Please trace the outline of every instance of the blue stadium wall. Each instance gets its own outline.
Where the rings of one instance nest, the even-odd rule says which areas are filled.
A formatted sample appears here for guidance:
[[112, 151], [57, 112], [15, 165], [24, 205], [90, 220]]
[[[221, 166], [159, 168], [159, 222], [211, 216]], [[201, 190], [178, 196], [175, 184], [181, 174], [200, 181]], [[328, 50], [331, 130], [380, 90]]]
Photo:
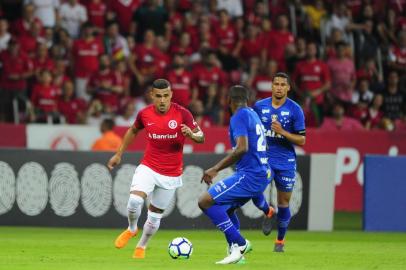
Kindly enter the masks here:
[[401, 231], [406, 232], [406, 156], [393, 157], [383, 156], [371, 156], [365, 156], [364, 167], [364, 207], [363, 226], [365, 231]]

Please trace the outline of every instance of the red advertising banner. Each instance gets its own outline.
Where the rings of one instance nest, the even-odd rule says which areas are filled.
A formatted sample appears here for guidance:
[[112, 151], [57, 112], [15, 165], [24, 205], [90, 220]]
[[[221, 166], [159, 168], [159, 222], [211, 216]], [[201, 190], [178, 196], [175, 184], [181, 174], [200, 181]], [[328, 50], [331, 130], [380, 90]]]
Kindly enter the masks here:
[[[363, 131], [352, 132], [352, 131], [331, 132], [309, 129], [307, 131], [307, 140], [305, 146], [297, 149], [297, 153], [335, 153], [337, 157], [336, 175], [335, 180], [336, 186], [335, 209], [345, 211], [362, 211], [363, 160], [364, 154], [399, 155], [406, 155], [406, 132]], [[205, 144], [194, 144], [190, 141], [186, 143], [186, 152], [214, 152], [221, 153], [230, 148], [228, 136], [228, 130], [225, 128], [208, 128], [204, 130], [206, 138]], [[142, 151], [145, 145], [144, 134], [140, 134], [133, 145], [129, 146], [131, 150]], [[123, 134], [127, 129], [119, 129], [119, 133]]]
[[27, 126], [23, 125], [22, 125], [0, 124], [0, 147], [8, 147], [25, 148], [26, 146], [26, 127]]

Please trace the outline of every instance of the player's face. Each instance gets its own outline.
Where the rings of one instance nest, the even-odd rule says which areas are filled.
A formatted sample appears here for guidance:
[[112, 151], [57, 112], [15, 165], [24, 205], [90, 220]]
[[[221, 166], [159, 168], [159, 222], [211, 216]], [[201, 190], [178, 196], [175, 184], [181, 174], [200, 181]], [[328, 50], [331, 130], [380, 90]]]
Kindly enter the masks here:
[[172, 92], [170, 88], [162, 89], [157, 89], [153, 88], [151, 92], [151, 95], [152, 101], [155, 107], [159, 112], [164, 113], [168, 111], [171, 101], [172, 96]]
[[287, 97], [287, 93], [290, 89], [290, 86], [287, 79], [282, 77], [276, 77], [273, 79], [272, 86], [272, 97], [274, 97], [277, 99], [283, 99], [283, 98]]

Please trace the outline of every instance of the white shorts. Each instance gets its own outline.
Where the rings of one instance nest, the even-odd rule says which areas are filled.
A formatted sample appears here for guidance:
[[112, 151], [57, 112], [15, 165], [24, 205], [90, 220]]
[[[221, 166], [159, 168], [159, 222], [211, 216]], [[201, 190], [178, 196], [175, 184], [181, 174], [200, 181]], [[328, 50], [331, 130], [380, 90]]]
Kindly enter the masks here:
[[160, 209], [165, 210], [171, 201], [174, 195], [177, 188], [182, 186], [182, 180], [181, 176], [174, 177], [162, 175], [154, 171], [148, 167], [142, 164], [140, 164], [136, 169], [131, 183], [130, 192], [135, 191], [139, 191], [144, 192], [147, 196], [151, 196], [151, 204], [155, 207]]

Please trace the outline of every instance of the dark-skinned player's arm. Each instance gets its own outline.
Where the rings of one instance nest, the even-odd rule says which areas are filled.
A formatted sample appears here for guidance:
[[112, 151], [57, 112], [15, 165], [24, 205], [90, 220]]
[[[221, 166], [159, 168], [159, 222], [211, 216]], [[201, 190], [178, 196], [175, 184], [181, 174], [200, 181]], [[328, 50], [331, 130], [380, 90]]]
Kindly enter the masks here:
[[141, 129], [137, 128], [133, 124], [127, 131], [124, 136], [123, 139], [122, 143], [116, 153], [109, 161], [107, 165], [107, 167], [111, 170], [116, 166], [120, 164], [122, 155], [126, 150], [127, 148], [132, 142], [138, 133]]
[[236, 162], [241, 159], [241, 158], [248, 150], [248, 137], [246, 136], [240, 136], [236, 138], [236, 146], [233, 150], [232, 152], [228, 153], [226, 157], [225, 157], [217, 163], [217, 164], [210, 168], [205, 171], [203, 176], [202, 179], [205, 183], [210, 184], [212, 183], [212, 179], [217, 175], [219, 171], [230, 166]]
[[197, 143], [203, 143], [205, 139], [203, 131], [201, 130], [199, 126], [198, 126], [192, 130], [186, 125], [185, 124], [181, 124], [181, 130], [182, 134]]
[[280, 122], [276, 121], [273, 121], [271, 126], [272, 130], [279, 134], [283, 136], [289, 141], [294, 144], [299, 146], [303, 146], [304, 145], [306, 140], [305, 135], [305, 131], [300, 131], [296, 134], [297, 133], [291, 133], [283, 129]]

